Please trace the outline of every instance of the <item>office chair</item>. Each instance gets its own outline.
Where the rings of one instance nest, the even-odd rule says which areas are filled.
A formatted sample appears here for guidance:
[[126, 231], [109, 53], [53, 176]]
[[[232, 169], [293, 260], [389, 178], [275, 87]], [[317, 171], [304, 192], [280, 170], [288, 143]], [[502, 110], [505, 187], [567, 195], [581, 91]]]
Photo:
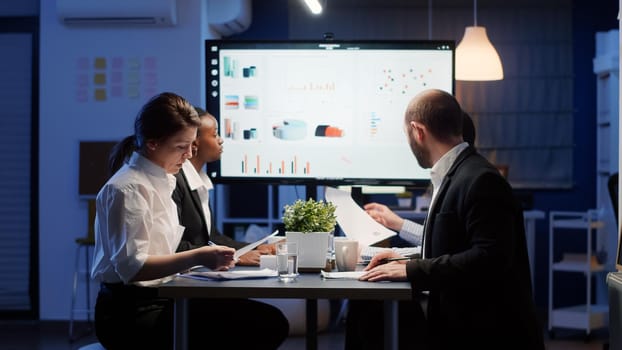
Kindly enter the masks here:
[[[91, 315], [95, 312], [91, 305], [90, 274], [91, 259], [90, 254], [90, 249], [94, 248], [95, 240], [94, 227], [96, 211], [96, 203], [94, 199], [88, 200], [88, 221], [87, 236], [83, 237], [79, 237], [75, 239], [77, 247], [75, 259], [75, 263], [73, 279], [72, 293], [69, 326], [69, 340], [72, 342], [77, 339], [74, 335], [74, 317], [76, 313], [86, 313], [87, 317], [87, 333], [92, 330], [92, 322]], [[85, 309], [76, 308], [76, 302], [78, 282], [78, 275], [84, 272], [85, 294]], [[82, 249], [84, 252], [84, 260], [85, 266], [83, 270], [80, 267], [80, 257]]]
[[616, 224], [618, 224], [618, 178], [619, 176], [617, 172], [616, 172], [609, 177], [608, 182], [608, 190], [610, 197], [614, 213]]
[[83, 346], [78, 349], [79, 350], [105, 350], [105, 348], [98, 342], [94, 342], [96, 343], [91, 343]]
[[[609, 177], [608, 182], [608, 190], [613, 209], [616, 226], [618, 225], [619, 220], [618, 215], [619, 217], [618, 210], [619, 206], [618, 205], [618, 193], [619, 191], [618, 186], [618, 182], [619, 174], [620, 173], [616, 172]], [[609, 350], [610, 346], [609, 342], [605, 342], [603, 345], [603, 350]]]

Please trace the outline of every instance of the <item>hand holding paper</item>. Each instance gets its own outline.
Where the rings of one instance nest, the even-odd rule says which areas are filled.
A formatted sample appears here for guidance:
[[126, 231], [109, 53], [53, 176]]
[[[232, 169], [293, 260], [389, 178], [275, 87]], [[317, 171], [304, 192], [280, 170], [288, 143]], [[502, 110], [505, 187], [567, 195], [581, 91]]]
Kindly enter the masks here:
[[326, 187], [325, 198], [329, 201], [336, 205], [336, 214], [338, 223], [348, 238], [358, 241], [361, 246], [368, 246], [395, 235], [395, 232], [378, 223], [365, 212], [352, 198], [349, 192], [343, 191], [330, 187]]

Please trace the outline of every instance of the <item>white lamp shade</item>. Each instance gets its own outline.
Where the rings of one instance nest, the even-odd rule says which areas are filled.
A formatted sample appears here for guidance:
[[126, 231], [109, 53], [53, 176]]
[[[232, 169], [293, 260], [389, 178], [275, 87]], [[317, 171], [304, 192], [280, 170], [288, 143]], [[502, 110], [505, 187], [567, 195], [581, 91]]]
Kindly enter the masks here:
[[496, 50], [488, 39], [485, 28], [477, 26], [466, 27], [464, 36], [462, 40], [458, 45], [456, 49], [456, 69], [455, 76], [456, 80], [475, 81], [480, 81], [499, 80], [503, 79], [503, 69], [500, 58]]
[[319, 14], [322, 12], [322, 6], [319, 1], [320, 0], [304, 0], [305, 4], [307, 5], [309, 9], [314, 15], [318, 15]]

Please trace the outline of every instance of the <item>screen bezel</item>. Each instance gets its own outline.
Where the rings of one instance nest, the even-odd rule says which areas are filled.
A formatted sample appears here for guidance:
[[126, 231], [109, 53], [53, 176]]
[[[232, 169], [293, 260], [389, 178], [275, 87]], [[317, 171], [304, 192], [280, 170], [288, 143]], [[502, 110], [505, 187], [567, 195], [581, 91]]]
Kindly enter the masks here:
[[[452, 60], [451, 89], [450, 93], [455, 94], [455, 55], [456, 43], [451, 40], [333, 40], [329, 41], [313, 40], [217, 40], [205, 40], [206, 80], [206, 109], [215, 116], [221, 126], [222, 124], [219, 99], [220, 95], [220, 86], [211, 84], [213, 75], [210, 63], [213, 58], [219, 58], [218, 52], [214, 53], [209, 49], [215, 45], [229, 49], [272, 49], [276, 48], [291, 49], [304, 49], [322, 47], [330, 49], [331, 46], [339, 45], [340, 49], [354, 48], [362, 46], [366, 49], [402, 49], [406, 50], [419, 49], [429, 49], [440, 50], [439, 45], [453, 53]], [[369, 178], [346, 178], [298, 177], [277, 176], [273, 177], [257, 176], [223, 176], [220, 171], [220, 160], [208, 164], [208, 173], [214, 182], [219, 184], [250, 183], [295, 185], [316, 185], [337, 186], [348, 185], [424, 187], [430, 182], [429, 178], [381, 178], [377, 179]], [[212, 91], [216, 91], [218, 96], [212, 96]], [[412, 161], [417, 162], [413, 155]], [[405, 147], [409, 146], [405, 142]]]

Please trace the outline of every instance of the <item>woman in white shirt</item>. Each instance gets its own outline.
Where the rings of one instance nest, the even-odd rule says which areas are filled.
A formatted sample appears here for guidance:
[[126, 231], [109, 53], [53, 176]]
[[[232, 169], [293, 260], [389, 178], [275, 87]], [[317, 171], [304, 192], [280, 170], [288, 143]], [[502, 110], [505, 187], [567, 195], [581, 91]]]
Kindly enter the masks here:
[[[197, 265], [203, 265], [213, 269], [227, 269], [234, 266], [234, 249], [222, 246], [206, 246], [182, 252], [175, 253], [185, 227], [179, 225], [176, 207], [171, 197], [175, 184], [174, 174], [178, 172], [185, 160], [191, 157], [191, 146], [196, 136], [200, 120], [192, 105], [180, 96], [172, 93], [163, 93], [154, 97], [143, 106], [135, 121], [134, 134], [121, 141], [113, 151], [111, 162], [112, 166], [122, 165], [101, 189], [97, 196], [97, 213], [95, 225], [96, 241], [92, 277], [102, 283], [96, 304], [95, 325], [98, 340], [108, 349], [146, 348], [153, 349], [172, 349], [173, 305], [171, 299], [159, 298], [155, 289], [146, 287], [171, 279], [173, 275]], [[201, 334], [203, 310], [190, 308], [189, 340], [192, 347], [206, 347], [206, 338]]]

